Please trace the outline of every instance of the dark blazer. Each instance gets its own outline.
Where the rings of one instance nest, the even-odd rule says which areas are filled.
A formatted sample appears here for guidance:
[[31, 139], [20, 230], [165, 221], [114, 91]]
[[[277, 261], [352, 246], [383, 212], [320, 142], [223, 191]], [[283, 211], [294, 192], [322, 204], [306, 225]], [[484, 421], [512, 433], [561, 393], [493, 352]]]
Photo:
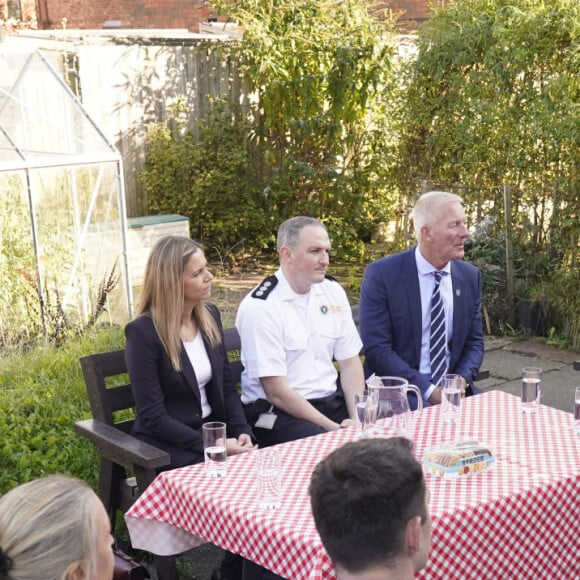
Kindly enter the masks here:
[[[368, 265], [363, 278], [360, 296], [360, 325], [365, 357], [365, 372], [369, 375], [373, 373], [383, 376], [399, 376], [418, 386], [423, 393], [431, 386], [429, 378], [419, 372], [421, 341], [421, 308], [420, 289], [415, 257], [415, 247], [413, 249], [380, 259]], [[484, 357], [484, 347], [481, 311], [481, 275], [478, 268], [462, 260], [453, 260], [451, 264], [453, 295], [453, 338], [450, 347], [450, 365], [447, 372], [462, 375], [471, 387]]]
[[[203, 461], [202, 415], [200, 394], [194, 369], [183, 347], [180, 354], [182, 371], [178, 372], [174, 370], [156, 331], [152, 319], [146, 315], [141, 315], [125, 327], [126, 345], [126, 360], [137, 413], [132, 433], [138, 438], [170, 453], [172, 460], [171, 468]], [[212, 370], [212, 380], [205, 387], [215, 420], [226, 422], [228, 437], [237, 437], [243, 433], [253, 434], [245, 418], [239, 396], [230, 373], [227, 356], [223, 342], [223, 331], [219, 311], [215, 305], [208, 304], [211, 313], [217, 322], [222, 334], [222, 344], [212, 349], [204, 339]]]

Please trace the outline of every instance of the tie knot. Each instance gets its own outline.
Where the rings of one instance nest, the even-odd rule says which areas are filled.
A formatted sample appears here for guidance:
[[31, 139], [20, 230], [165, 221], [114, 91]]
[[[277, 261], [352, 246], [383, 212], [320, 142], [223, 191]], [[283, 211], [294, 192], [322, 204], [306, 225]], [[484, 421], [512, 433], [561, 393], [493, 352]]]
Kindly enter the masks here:
[[442, 277], [447, 275], [447, 272], [442, 270], [437, 270], [432, 272], [435, 277], [436, 286], [437, 285], [439, 285], [441, 281]]

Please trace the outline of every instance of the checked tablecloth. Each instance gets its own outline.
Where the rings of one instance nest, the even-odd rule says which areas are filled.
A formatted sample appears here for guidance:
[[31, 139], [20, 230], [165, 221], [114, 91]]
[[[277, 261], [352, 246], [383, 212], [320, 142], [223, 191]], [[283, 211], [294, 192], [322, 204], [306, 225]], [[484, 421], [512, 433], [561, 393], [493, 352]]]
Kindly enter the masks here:
[[[572, 414], [541, 405], [537, 416], [521, 415], [518, 398], [496, 390], [463, 400], [461, 422], [456, 425], [442, 424], [439, 407], [430, 407], [414, 420], [413, 433], [416, 454], [420, 459], [426, 447], [465, 435], [492, 447], [496, 460], [493, 469], [449, 481], [426, 475], [431, 497], [430, 510], [433, 522], [432, 548], [428, 565], [415, 576], [422, 579], [481, 579], [580, 580], [580, 437], [574, 435]], [[281, 445], [284, 496], [282, 508], [272, 512], [259, 511], [256, 506], [255, 452], [228, 458], [228, 475], [216, 481], [205, 476], [203, 463], [160, 474], [125, 515], [133, 546], [161, 555], [177, 554], [207, 540], [257, 563], [290, 580], [329, 580], [335, 578], [332, 566], [321, 544], [312, 519], [307, 491], [310, 475], [316, 463], [337, 447], [358, 437], [353, 427]]]

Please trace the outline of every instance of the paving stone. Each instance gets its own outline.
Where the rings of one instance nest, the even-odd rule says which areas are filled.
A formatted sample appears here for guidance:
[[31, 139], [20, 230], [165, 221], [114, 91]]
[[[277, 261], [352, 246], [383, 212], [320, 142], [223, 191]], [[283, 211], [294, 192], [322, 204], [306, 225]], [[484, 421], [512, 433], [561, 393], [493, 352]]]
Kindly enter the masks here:
[[484, 341], [484, 347], [486, 352], [489, 351], [501, 349], [505, 347], [510, 345], [515, 340], [505, 337], [485, 336]]
[[482, 364], [482, 368], [489, 370], [491, 376], [509, 381], [521, 377], [521, 372], [522, 368], [536, 366], [542, 368], [544, 371], [558, 369], [564, 366], [562, 363], [537, 357], [531, 354], [527, 355], [523, 355], [519, 353], [510, 352], [503, 349], [486, 353]]
[[561, 362], [569, 365], [579, 358], [579, 354], [564, 349], [560, 349], [554, 346], [535, 340], [529, 340], [527, 341], [518, 341], [512, 342], [503, 347], [506, 350], [526, 356], [526, 355], [535, 356], [545, 359]]

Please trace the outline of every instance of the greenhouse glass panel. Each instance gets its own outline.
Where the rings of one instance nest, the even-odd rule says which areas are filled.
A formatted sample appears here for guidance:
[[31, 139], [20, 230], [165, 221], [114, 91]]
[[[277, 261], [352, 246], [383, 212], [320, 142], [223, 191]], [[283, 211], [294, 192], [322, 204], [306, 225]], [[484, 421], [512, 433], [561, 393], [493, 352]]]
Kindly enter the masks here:
[[37, 51], [0, 45], [0, 239], [0, 276], [6, 282], [0, 294], [0, 346], [10, 346], [42, 337], [57, 340], [59, 333], [76, 332], [98, 322], [122, 324], [132, 315], [132, 297], [126, 248], [127, 230], [121, 156], [93, 122], [74, 95], [42, 56]]

